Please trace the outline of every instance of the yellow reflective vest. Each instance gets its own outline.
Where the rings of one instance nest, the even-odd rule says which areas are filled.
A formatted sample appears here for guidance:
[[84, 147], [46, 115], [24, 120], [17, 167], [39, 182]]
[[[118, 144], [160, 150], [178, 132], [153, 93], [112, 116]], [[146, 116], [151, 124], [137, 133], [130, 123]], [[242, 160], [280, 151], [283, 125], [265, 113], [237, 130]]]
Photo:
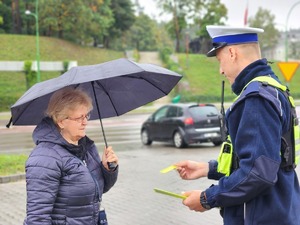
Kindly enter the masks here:
[[[291, 106], [291, 117], [292, 119], [291, 124], [292, 128], [286, 137], [281, 138], [291, 139], [291, 141], [287, 141], [288, 145], [286, 149], [281, 149], [282, 161], [282, 167], [294, 169], [300, 160], [300, 136], [299, 123], [298, 118], [296, 113], [294, 99], [289, 95], [287, 87], [281, 84], [273, 78], [266, 76], [261, 76], [253, 79], [244, 87], [240, 95], [236, 97], [234, 101], [238, 101], [246, 87], [252, 82], [256, 82], [255, 81], [263, 83], [265, 85], [269, 85], [274, 87], [285, 93], [285, 94], [289, 101]], [[231, 141], [230, 136], [228, 136], [226, 141], [222, 144], [220, 152], [218, 158], [218, 172], [223, 174], [228, 177], [232, 171], [232, 165], [233, 161], [237, 160], [234, 155], [233, 147]], [[236, 164], [238, 162], [234, 162]]]

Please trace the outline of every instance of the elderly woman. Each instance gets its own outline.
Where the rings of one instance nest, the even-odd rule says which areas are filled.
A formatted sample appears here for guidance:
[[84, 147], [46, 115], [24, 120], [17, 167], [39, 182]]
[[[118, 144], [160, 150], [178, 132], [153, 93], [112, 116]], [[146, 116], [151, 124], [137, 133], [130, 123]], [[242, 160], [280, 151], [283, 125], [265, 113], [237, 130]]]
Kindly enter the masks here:
[[111, 147], [105, 149], [102, 156], [102, 161], [100, 158], [94, 142], [86, 136], [86, 128], [92, 106], [91, 99], [86, 93], [80, 90], [69, 88], [64, 88], [54, 93], [50, 100], [47, 111], [47, 115], [34, 130], [33, 137], [36, 146], [30, 155], [26, 163], [27, 203], [27, 215], [23, 225], [63, 224], [98, 225], [99, 204], [103, 193], [107, 192], [116, 183], [118, 172], [118, 166], [114, 169], [110, 170], [108, 166], [108, 162], [116, 162], [118, 165], [118, 159]]

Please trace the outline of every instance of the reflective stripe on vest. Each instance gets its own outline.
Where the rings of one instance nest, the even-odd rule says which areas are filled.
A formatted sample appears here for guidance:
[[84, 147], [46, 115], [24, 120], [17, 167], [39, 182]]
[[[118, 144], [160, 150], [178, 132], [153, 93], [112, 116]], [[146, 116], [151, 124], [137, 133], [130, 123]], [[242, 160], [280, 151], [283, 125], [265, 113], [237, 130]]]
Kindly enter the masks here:
[[295, 163], [297, 166], [300, 160], [300, 131], [298, 122], [298, 118], [295, 118], [294, 124], [297, 124], [295, 125], [294, 125], [294, 129], [295, 145]]

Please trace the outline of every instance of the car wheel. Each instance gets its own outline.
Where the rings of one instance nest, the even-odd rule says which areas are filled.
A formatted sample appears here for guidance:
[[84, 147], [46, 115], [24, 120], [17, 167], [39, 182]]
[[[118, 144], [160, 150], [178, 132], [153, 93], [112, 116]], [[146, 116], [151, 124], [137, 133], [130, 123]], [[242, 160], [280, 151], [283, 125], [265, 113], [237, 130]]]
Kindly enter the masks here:
[[176, 131], [173, 136], [173, 142], [175, 146], [175, 147], [180, 148], [186, 147], [187, 145], [184, 140], [181, 134], [179, 133], [181, 132]]
[[220, 146], [223, 142], [220, 140], [216, 141], [212, 141], [212, 142], [214, 145], [215, 146]]
[[152, 140], [150, 140], [148, 132], [146, 129], [143, 129], [141, 133], [141, 140], [144, 145], [150, 145], [152, 144]]

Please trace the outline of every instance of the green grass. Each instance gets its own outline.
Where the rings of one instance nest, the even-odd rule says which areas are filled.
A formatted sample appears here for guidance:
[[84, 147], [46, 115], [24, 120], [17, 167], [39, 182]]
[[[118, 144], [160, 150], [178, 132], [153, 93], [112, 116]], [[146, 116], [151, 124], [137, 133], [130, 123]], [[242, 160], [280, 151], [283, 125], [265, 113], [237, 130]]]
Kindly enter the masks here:
[[[179, 63], [183, 70], [184, 79], [188, 81], [190, 89], [187, 92], [193, 95], [202, 97], [205, 101], [205, 95], [208, 101], [217, 99], [221, 99], [221, 84], [222, 80], [225, 80], [225, 100], [232, 101], [235, 97], [231, 90], [230, 84], [224, 77], [219, 74], [219, 65], [215, 57], [209, 58], [204, 55], [194, 54], [189, 54], [188, 58], [185, 54], [178, 54]], [[300, 99], [300, 91], [299, 87], [300, 81], [300, 70], [299, 67], [291, 80], [288, 85], [292, 95], [296, 99]], [[279, 69], [276, 61], [271, 66], [275, 73], [283, 83], [286, 83], [282, 73]]]
[[[91, 47], [85, 47], [69, 42], [56, 38], [44, 37], [40, 36], [40, 61], [77, 61], [79, 65], [83, 65], [96, 64], [115, 59], [123, 57], [123, 52], [118, 52], [110, 50], [103, 49]], [[6, 35], [0, 34], [0, 43], [2, 43], [1, 47], [0, 58], [1, 61], [13, 61], [36, 60], [36, 41], [35, 36], [21, 35]]]
[[[56, 38], [40, 37], [40, 61], [77, 61], [79, 65], [86, 65], [97, 64], [119, 58], [124, 57], [123, 52], [121, 52], [91, 47], [85, 47]], [[19, 35], [5, 35], [1, 34], [0, 37], [1, 48], [0, 55], [0, 61], [25, 61], [29, 60], [36, 61], [36, 41], [35, 36]], [[12, 104], [18, 100], [26, 90], [25, 74], [22, 72], [10, 72], [0, 71], [0, 111], [9, 111]], [[47, 72], [41, 71], [41, 81], [53, 78], [58, 76], [62, 73], [58, 72]]]
[[[210, 101], [210, 99], [221, 99], [221, 85], [223, 78], [219, 73], [218, 61], [214, 58], [209, 58], [204, 55], [194, 54], [190, 54], [187, 58], [185, 54], [178, 54], [179, 63], [183, 70], [184, 74], [184, 79], [188, 80], [190, 90], [187, 92], [192, 93], [192, 95], [205, 97], [210, 96], [207, 100]], [[226, 92], [226, 96], [232, 96], [229, 83], [226, 80], [225, 84]]]
[[27, 155], [0, 155], [0, 176], [5, 176], [13, 174], [20, 174], [25, 173], [25, 163], [28, 157]]

